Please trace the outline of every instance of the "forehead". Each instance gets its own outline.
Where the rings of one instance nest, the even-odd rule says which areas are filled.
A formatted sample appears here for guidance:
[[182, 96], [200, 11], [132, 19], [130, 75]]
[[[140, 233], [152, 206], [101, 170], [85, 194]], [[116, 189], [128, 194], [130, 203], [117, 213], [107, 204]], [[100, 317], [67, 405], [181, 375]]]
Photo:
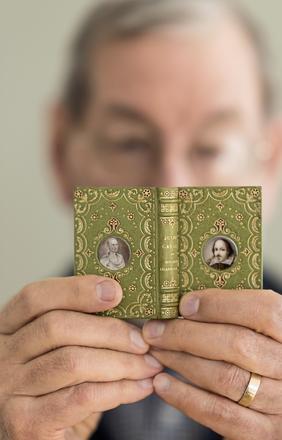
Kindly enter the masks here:
[[145, 34], [135, 38], [109, 42], [102, 45], [95, 54], [91, 71], [91, 79], [95, 92], [95, 103], [101, 111], [111, 103], [121, 103], [136, 108], [160, 123], [194, 123], [198, 117], [225, 107], [238, 107], [243, 114], [248, 114], [249, 123], [256, 125], [260, 114], [261, 97], [256, 56], [246, 37], [236, 23], [229, 19], [221, 19], [216, 23], [189, 29], [165, 29]]
[[219, 239], [215, 241], [214, 245], [217, 246], [222, 246], [226, 247], [226, 242], [224, 240], [220, 239]]

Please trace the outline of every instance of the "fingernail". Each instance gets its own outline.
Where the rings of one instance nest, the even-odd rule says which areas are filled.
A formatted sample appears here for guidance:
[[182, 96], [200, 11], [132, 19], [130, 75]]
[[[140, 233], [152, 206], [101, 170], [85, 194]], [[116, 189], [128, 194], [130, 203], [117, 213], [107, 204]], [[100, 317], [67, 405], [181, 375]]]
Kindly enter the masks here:
[[110, 302], [114, 300], [116, 296], [117, 292], [116, 286], [110, 281], [103, 281], [96, 285], [96, 294], [97, 296], [101, 301]]
[[165, 329], [165, 325], [163, 322], [155, 321], [150, 321], [144, 325], [144, 329], [145, 335], [146, 335], [150, 338], [154, 338], [159, 337], [163, 334]]
[[155, 387], [156, 391], [167, 391], [169, 388], [171, 384], [171, 382], [167, 376], [159, 375], [155, 377], [154, 380], [153, 385], [154, 383], [154, 389]]
[[151, 367], [159, 369], [163, 368], [162, 367], [162, 366], [159, 361], [152, 356], [150, 355], [145, 355], [144, 358], [145, 358], [145, 362]]
[[146, 343], [143, 338], [142, 339], [141, 333], [136, 330], [132, 330], [130, 333], [130, 338], [133, 344], [140, 349], [140, 348], [143, 349], [148, 348], [148, 344], [146, 344]]
[[153, 387], [153, 383], [152, 379], [143, 379], [145, 380], [141, 380], [137, 381], [138, 385], [142, 388], [144, 389], [148, 389]]
[[195, 296], [191, 296], [188, 294], [182, 301], [180, 307], [180, 312], [182, 316], [187, 317], [185, 316], [190, 316], [198, 312], [200, 303], [200, 299], [199, 298]]

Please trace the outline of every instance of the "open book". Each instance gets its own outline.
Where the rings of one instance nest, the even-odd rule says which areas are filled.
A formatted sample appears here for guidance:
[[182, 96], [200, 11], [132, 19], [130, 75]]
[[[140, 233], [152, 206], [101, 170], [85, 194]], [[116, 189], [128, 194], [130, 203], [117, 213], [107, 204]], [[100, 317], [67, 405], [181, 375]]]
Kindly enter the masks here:
[[117, 280], [123, 288], [123, 298], [119, 306], [105, 313], [105, 315], [121, 318], [165, 319], [178, 317], [178, 306], [181, 295], [190, 291], [211, 288], [240, 289], [258, 289], [262, 287], [261, 193], [261, 187], [192, 187], [170, 188], [133, 187], [123, 188], [79, 188], [74, 191], [75, 254], [75, 271], [76, 275], [94, 274], [111, 277]]

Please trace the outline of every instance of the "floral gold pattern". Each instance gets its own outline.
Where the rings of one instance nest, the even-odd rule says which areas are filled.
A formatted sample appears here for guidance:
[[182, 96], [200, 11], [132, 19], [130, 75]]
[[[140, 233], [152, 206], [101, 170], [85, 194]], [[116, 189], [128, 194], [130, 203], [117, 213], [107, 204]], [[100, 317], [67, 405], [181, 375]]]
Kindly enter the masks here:
[[174, 226], [177, 222], [178, 221], [174, 218], [161, 218], [161, 223], [164, 225]]
[[112, 210], [113, 211], [117, 208], [117, 204], [113, 202], [110, 204], [111, 211]]
[[219, 202], [216, 206], [217, 209], [221, 212], [223, 210], [224, 206], [225, 205], [221, 202]]
[[[156, 265], [156, 245], [154, 241], [156, 236], [156, 217], [157, 201], [154, 190], [143, 192], [143, 188], [78, 188], [74, 196], [75, 252], [75, 271], [76, 275], [94, 274], [111, 277], [119, 282], [123, 289], [123, 299], [117, 307], [103, 314], [107, 316], [122, 318], [145, 318], [158, 317], [159, 301], [154, 292], [158, 291], [153, 269]], [[125, 267], [114, 272], [106, 268], [99, 262], [98, 253], [99, 245], [106, 238], [112, 236], [124, 240], [130, 248], [131, 255], [128, 263]], [[116, 205], [114, 218], [112, 214], [114, 205]]]
[[109, 228], [110, 226], [111, 231], [116, 231], [120, 223], [119, 220], [115, 219], [117, 218], [113, 218], [108, 221]]
[[243, 221], [244, 217], [241, 213], [237, 213], [239, 214], [236, 214], [235, 219], [236, 217], [236, 220], [240, 222]]
[[[194, 290], [212, 287], [230, 289], [249, 289], [254, 288], [258, 289], [262, 287], [262, 262], [261, 199], [261, 187], [232, 187], [210, 188], [185, 188], [188, 194], [186, 199], [180, 200], [179, 213], [180, 237], [180, 284], [181, 294]], [[221, 272], [207, 265], [203, 257], [203, 250], [208, 240], [220, 236], [228, 238], [236, 244], [238, 254], [232, 266]], [[206, 213], [204, 221], [199, 223], [199, 216], [203, 211]], [[189, 194], [193, 201], [189, 201]], [[218, 215], [220, 210], [220, 218]]]
[[[262, 287], [261, 189], [257, 187], [212, 187], [156, 188], [79, 188], [74, 191], [75, 265], [76, 275], [95, 274], [112, 278], [121, 284], [123, 292], [123, 299], [117, 307], [101, 314], [118, 318], [170, 319], [178, 317], [178, 308], [181, 295], [194, 290], [202, 290], [210, 288], [239, 289], [258, 289]], [[213, 243], [216, 237], [225, 237], [236, 245], [237, 254], [233, 264], [224, 270], [220, 270], [208, 265], [204, 257], [205, 246], [208, 242]], [[114, 271], [102, 265], [99, 259], [99, 245], [111, 237], [118, 239], [119, 243], [125, 242], [130, 252], [125, 266]]]
[[218, 232], [224, 232], [225, 227], [226, 225], [226, 221], [224, 219], [220, 218], [216, 220], [214, 224]]
[[96, 221], [99, 217], [97, 213], [93, 213], [90, 217], [90, 218], [92, 221]]

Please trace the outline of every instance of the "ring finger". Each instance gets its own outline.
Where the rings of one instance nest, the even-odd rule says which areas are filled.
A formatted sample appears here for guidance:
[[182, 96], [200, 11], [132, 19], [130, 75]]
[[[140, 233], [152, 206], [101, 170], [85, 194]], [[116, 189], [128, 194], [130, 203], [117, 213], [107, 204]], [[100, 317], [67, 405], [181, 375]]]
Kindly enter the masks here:
[[[250, 380], [250, 372], [227, 362], [210, 360], [194, 356], [186, 353], [180, 352], [161, 350], [151, 350], [152, 355], [161, 362], [165, 366], [177, 372], [190, 382], [199, 387], [230, 399], [236, 402], [240, 400]], [[282, 382], [277, 380], [270, 379], [266, 377], [262, 377], [260, 386], [255, 397], [251, 403], [249, 408], [268, 414], [281, 414], [282, 410]]]
[[152, 321], [146, 322], [143, 328], [143, 333], [145, 341], [152, 346], [166, 350], [172, 350], [189, 353], [202, 358], [213, 360], [223, 360], [230, 364], [234, 364], [243, 369], [255, 372], [260, 375], [282, 380], [282, 344], [266, 336], [247, 328], [234, 325], [197, 322], [181, 319], [175, 319], [168, 322], [158, 321]]

